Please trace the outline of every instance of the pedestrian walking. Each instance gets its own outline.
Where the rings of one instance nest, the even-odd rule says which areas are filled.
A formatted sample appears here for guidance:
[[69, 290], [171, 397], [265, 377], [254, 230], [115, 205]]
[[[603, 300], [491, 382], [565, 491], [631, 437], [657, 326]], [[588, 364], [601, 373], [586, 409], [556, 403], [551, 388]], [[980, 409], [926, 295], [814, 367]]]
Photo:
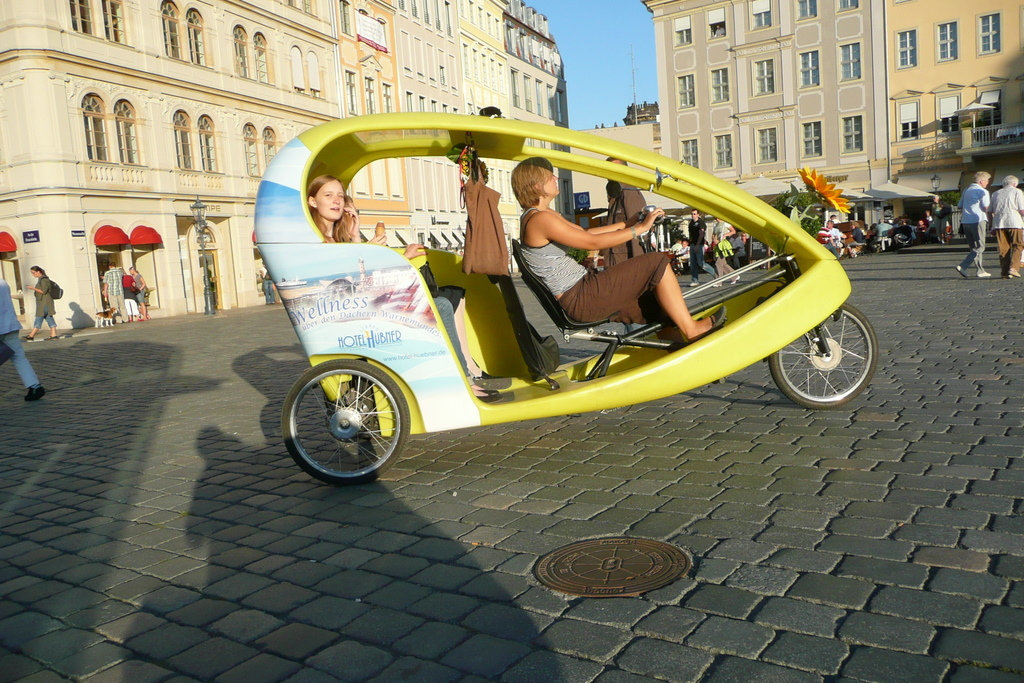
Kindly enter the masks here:
[[691, 218], [688, 227], [688, 236], [690, 244], [690, 261], [691, 287], [699, 286], [699, 277], [702, 271], [706, 272], [714, 277], [716, 273], [715, 269], [705, 262], [705, 250], [707, 243], [707, 225], [699, 210], [694, 208], [691, 212]]
[[1001, 274], [1003, 278], [1020, 278], [1018, 267], [1024, 247], [1024, 194], [1018, 187], [1018, 178], [1012, 175], [1008, 175], [1003, 178], [1001, 189], [992, 194], [990, 211], [991, 221], [991, 231], [995, 234], [999, 250]]
[[54, 340], [58, 338], [57, 326], [53, 316], [55, 308], [52, 293], [53, 284], [42, 268], [38, 266], [32, 266], [29, 271], [37, 280], [35, 286], [29, 286], [25, 288], [31, 290], [35, 293], [36, 311], [33, 327], [25, 340], [34, 341], [36, 335], [45, 320], [50, 330], [50, 335], [46, 340]]
[[258, 273], [258, 277], [260, 281], [266, 304], [275, 304], [274, 286], [273, 281], [268, 272], [265, 268], [261, 268]]
[[734, 271], [733, 267], [728, 260], [735, 254], [730, 238], [736, 234], [735, 227], [721, 220], [716, 220], [712, 230], [711, 244], [712, 254], [715, 259], [714, 268], [719, 279]]
[[[25, 354], [19, 337], [22, 327], [12, 304], [10, 285], [0, 278], [0, 343], [10, 349], [10, 355], [15, 369], [28, 392], [25, 397], [24, 401], [34, 401], [40, 399], [44, 395], [45, 391]], [[0, 351], [7, 352], [0, 347]]]
[[125, 275], [124, 271], [114, 262], [108, 263], [108, 270], [103, 274], [102, 296], [107, 303], [107, 307], [115, 310], [117, 316], [121, 316], [123, 323], [125, 319], [125, 309], [123, 279]]
[[985, 249], [986, 230], [990, 205], [990, 195], [986, 188], [990, 181], [992, 175], [984, 171], [980, 171], [975, 174], [975, 181], [962, 194], [959, 206], [962, 210], [961, 226], [967, 239], [970, 250], [960, 264], [956, 266], [957, 272], [963, 277], [967, 277], [966, 270], [972, 263], [976, 265], [978, 278], [986, 278], [991, 276], [982, 266], [982, 255]]

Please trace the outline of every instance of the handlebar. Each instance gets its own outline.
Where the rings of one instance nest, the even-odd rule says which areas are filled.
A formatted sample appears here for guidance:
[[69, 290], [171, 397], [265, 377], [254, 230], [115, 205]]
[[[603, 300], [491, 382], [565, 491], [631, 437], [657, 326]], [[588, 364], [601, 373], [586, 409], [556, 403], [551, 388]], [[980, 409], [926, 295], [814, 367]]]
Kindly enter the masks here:
[[[638, 214], [638, 221], [641, 222], [646, 218], [648, 214], [657, 209], [658, 207], [654, 205], [646, 205]], [[667, 217], [664, 213], [663, 215], [654, 220], [653, 226], [659, 226], [664, 222]]]

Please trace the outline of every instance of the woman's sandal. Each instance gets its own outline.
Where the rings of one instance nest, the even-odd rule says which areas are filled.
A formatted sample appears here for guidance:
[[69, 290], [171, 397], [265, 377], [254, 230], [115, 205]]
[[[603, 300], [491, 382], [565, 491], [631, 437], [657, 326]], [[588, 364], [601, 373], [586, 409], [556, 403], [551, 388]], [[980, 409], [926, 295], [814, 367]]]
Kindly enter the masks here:
[[695, 338], [688, 340], [688, 343], [693, 343], [707, 336], [724, 325], [727, 319], [725, 307], [721, 307], [713, 314], [710, 317], [712, 324], [708, 330], [696, 336]]
[[474, 397], [478, 400], [487, 403], [495, 402], [501, 399], [501, 395], [498, 391], [487, 389], [474, 385], [471, 387]]
[[481, 374], [477, 376], [473, 376], [472, 378], [474, 381], [494, 379], [497, 379], [497, 377], [489, 374], [485, 371], [481, 370]]
[[33, 336], [26, 336], [25, 338], [24, 336], [24, 341], [31, 342], [35, 340], [35, 337]]

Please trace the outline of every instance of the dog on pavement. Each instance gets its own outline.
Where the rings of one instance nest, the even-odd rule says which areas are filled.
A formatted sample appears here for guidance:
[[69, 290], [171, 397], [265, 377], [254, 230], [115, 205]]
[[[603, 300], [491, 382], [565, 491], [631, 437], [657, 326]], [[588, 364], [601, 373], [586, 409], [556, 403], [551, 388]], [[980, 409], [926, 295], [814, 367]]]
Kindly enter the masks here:
[[96, 312], [96, 327], [102, 327], [113, 326], [115, 323], [115, 319], [117, 315], [117, 308], [108, 308], [103, 310]]

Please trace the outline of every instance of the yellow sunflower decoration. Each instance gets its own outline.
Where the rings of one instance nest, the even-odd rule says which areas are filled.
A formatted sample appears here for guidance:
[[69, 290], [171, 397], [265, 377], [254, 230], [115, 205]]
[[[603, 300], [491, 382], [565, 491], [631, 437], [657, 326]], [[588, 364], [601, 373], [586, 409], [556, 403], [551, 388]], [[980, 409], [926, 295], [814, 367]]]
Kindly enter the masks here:
[[843, 213], [849, 213], [850, 209], [849, 201], [841, 197], [842, 191], [815, 170], [808, 168], [801, 168], [798, 173], [809, 190], [820, 198], [821, 203]]

